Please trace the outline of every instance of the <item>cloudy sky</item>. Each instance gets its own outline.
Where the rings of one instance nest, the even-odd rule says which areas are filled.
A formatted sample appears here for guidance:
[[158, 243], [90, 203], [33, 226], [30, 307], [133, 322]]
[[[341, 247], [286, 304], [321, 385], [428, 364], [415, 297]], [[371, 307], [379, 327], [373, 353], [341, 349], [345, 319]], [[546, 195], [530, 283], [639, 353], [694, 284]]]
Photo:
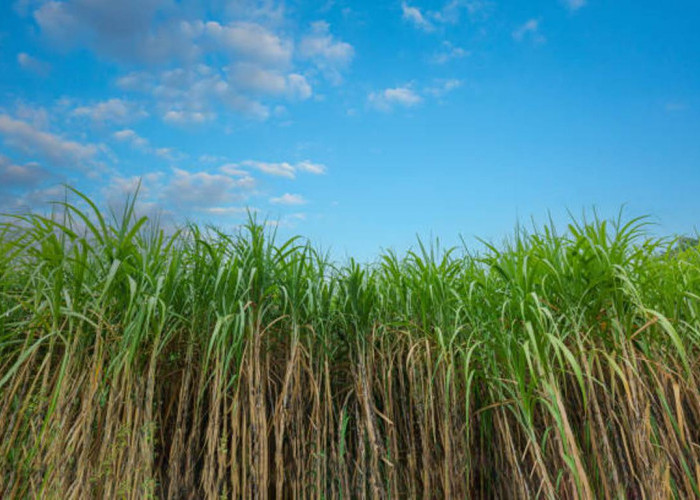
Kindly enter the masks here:
[[624, 204], [629, 215], [652, 214], [661, 233], [691, 233], [700, 223], [700, 4], [694, 0], [659, 1], [539, 0], [524, 2], [457, 0], [283, 2], [244, 0], [2, 0], [0, 12], [0, 210], [38, 209], [61, 195], [61, 183], [72, 184], [106, 205], [116, 205], [142, 180], [140, 210], [233, 227], [243, 221], [247, 206], [277, 222], [282, 231], [302, 233], [335, 252], [369, 258], [381, 248], [405, 249], [418, 233], [455, 242], [458, 234], [498, 239], [510, 233], [516, 221], [545, 220], [549, 211], [556, 221], [596, 206], [602, 215], [613, 215]]

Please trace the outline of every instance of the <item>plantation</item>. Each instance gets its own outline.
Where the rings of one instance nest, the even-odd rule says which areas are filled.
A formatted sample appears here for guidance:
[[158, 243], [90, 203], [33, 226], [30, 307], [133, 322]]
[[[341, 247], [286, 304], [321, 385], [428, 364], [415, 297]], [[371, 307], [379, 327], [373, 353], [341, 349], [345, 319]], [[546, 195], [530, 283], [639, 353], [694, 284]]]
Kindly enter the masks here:
[[501, 247], [489, 247], [479, 255], [422, 245], [403, 256], [385, 252], [373, 265], [336, 264], [301, 240], [277, 241], [273, 231], [252, 220], [235, 236], [192, 224], [169, 236], [155, 224], [135, 217], [133, 199], [119, 218], [108, 218], [77, 192], [81, 208], [65, 202], [62, 217], [25, 216], [7, 221], [0, 230], [0, 497], [5, 498], [686, 498], [700, 497], [700, 252], [697, 247], [648, 238], [644, 220], [572, 222], [564, 235], [547, 226], [526, 235], [522, 230]]

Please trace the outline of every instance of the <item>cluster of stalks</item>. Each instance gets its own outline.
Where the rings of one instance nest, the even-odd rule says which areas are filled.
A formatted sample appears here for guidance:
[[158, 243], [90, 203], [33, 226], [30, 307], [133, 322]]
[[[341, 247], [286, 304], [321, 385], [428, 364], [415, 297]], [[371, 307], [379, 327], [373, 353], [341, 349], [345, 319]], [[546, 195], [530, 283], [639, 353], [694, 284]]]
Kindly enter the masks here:
[[234, 236], [192, 224], [171, 235], [135, 215], [133, 199], [119, 217], [106, 218], [89, 199], [75, 192], [80, 205], [62, 202], [62, 217], [20, 216], [0, 225], [0, 498], [93, 498], [689, 498], [700, 497], [700, 249], [673, 250], [671, 243], [646, 237], [644, 220], [572, 222], [564, 235], [547, 226], [475, 255], [421, 246], [401, 257], [389, 252], [370, 265], [336, 264], [301, 240], [275, 241], [275, 233], [252, 220]]

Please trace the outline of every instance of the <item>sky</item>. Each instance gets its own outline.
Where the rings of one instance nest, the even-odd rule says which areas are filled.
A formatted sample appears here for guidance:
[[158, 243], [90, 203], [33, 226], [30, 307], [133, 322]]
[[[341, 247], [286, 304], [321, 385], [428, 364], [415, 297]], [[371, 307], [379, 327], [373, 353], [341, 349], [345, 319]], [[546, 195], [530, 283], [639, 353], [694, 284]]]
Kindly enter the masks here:
[[421, 237], [440, 238], [448, 245], [480, 237], [494, 242], [512, 233], [516, 223], [566, 222], [569, 212], [615, 216], [623, 206], [627, 216], [650, 215], [657, 234], [693, 234], [700, 225], [700, 4], [694, 0], [659, 1], [539, 0], [517, 2], [470, 0], [353, 1], [189, 0], [1, 0], [0, 19], [0, 212], [43, 210], [64, 193], [63, 183], [77, 187], [104, 206], [118, 207], [140, 182], [139, 212], [173, 221], [192, 220], [234, 231], [250, 210], [277, 226], [281, 236], [301, 234], [336, 255], [370, 259], [382, 249], [404, 250]]

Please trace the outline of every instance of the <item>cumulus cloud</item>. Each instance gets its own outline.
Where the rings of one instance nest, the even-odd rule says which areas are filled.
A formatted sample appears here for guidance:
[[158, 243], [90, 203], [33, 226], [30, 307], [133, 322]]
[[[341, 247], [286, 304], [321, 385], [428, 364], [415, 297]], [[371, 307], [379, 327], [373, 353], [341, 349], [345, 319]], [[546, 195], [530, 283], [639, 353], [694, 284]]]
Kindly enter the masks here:
[[213, 215], [231, 215], [246, 211], [240, 204], [250, 196], [254, 187], [254, 180], [248, 175], [233, 177], [228, 175], [203, 171], [191, 171], [176, 168], [169, 172], [158, 171], [139, 176], [112, 176], [102, 189], [102, 197], [112, 209], [121, 209], [128, 198], [134, 196], [138, 189], [138, 196], [136, 202], [136, 211], [139, 216], [145, 215], [151, 217], [165, 218], [169, 224], [175, 222], [178, 215], [197, 213], [205, 213]]
[[141, 203], [145, 203], [151, 207], [156, 204], [151, 201], [147, 201], [152, 193], [152, 187], [159, 182], [162, 177], [162, 172], [155, 172], [142, 176], [132, 176], [126, 177], [118, 175], [111, 177], [108, 182], [102, 189], [103, 196], [111, 206], [124, 204], [127, 199], [136, 196]]
[[303, 172], [317, 175], [321, 175], [327, 171], [325, 165], [313, 163], [307, 160], [302, 161], [295, 164], [291, 164], [287, 162], [268, 162], [247, 160], [237, 164], [231, 164], [221, 167], [229, 172], [235, 171], [240, 166], [253, 168], [266, 174], [276, 176], [294, 179], [297, 172]]
[[[296, 33], [286, 18], [284, 3], [272, 0], [242, 0], [234, 2], [218, 2], [206, 9], [191, 9], [187, 2], [167, 0], [39, 0], [27, 4], [41, 35], [59, 49], [87, 49], [104, 58], [124, 63], [122, 67], [143, 68], [117, 77], [116, 85], [125, 95], [98, 102], [81, 103], [67, 115], [88, 120], [97, 126], [113, 123], [124, 127], [151, 114], [171, 126], [190, 127], [212, 123], [223, 117], [233, 114], [260, 121], [283, 115], [289, 104], [310, 99], [316, 93], [316, 88], [325, 83], [339, 84], [354, 56], [354, 47], [333, 34], [327, 21], [318, 21]], [[36, 65], [30, 55], [22, 53], [17, 61], [28, 69]]]
[[[153, 93], [155, 97], [167, 99], [179, 99], [186, 96], [201, 97], [206, 94], [211, 93], [218, 94], [224, 92], [227, 88], [227, 84], [220, 77], [214, 68], [203, 64], [190, 68], [176, 68], [162, 72], [152, 78], [154, 82], [154, 87], [148, 87]], [[145, 75], [141, 75], [141, 79], [146, 80], [149, 78]]]
[[442, 80], [436, 80], [433, 86], [427, 87], [424, 91], [425, 93], [439, 98], [452, 91], [462, 86], [462, 81], [458, 79], [444, 79]]
[[203, 171], [190, 172], [182, 169], [174, 169], [174, 174], [167, 183], [163, 190], [164, 199], [170, 204], [181, 207], [185, 206], [202, 209], [242, 200], [252, 186], [252, 178], [248, 176], [238, 178], [223, 174], [214, 174]]
[[39, 208], [47, 208], [48, 204], [57, 200], [62, 200], [66, 194], [65, 188], [57, 184], [46, 187], [26, 188], [21, 194], [3, 193], [0, 197], [0, 206], [3, 211], [25, 213], [29, 211], [35, 211]]
[[[342, 74], [354, 56], [354, 47], [331, 34], [329, 24], [323, 21], [314, 22], [296, 45], [285, 20], [283, 4], [269, 0], [243, 0], [226, 6], [217, 4], [210, 14], [227, 12], [226, 21], [199, 19], [184, 4], [168, 0], [45, 0], [32, 12], [42, 34], [58, 46], [87, 48], [102, 56], [114, 59], [132, 66], [145, 63], [148, 69], [132, 72], [117, 78], [117, 86], [125, 91], [145, 94], [155, 101], [155, 114], [167, 123], [180, 125], [210, 122], [230, 111], [258, 120], [266, 120], [278, 104], [272, 100], [300, 101], [313, 95], [312, 82], [319, 74], [334, 84], [342, 82]], [[88, 117], [97, 123], [112, 121], [122, 124], [144, 115], [122, 99], [111, 100], [75, 109], [75, 116]]]
[[167, 160], [172, 161], [185, 158], [187, 155], [177, 151], [173, 148], [167, 147], [158, 147], [160, 148], [155, 148], [154, 153], [156, 155]]
[[415, 85], [411, 83], [401, 86], [370, 92], [368, 96], [368, 103], [370, 107], [380, 111], [389, 112], [399, 108], [412, 108], [424, 102], [425, 98], [432, 98], [439, 99], [443, 97], [461, 86], [463, 82], [458, 79], [434, 79], [431, 85], [422, 86], [418, 91]]
[[[103, 187], [103, 195], [109, 198], [113, 198], [116, 200], [122, 200], [134, 195], [138, 192], [141, 196], [145, 197], [150, 194], [148, 183], [138, 176], [122, 177], [124, 176], [113, 176], [110, 180], [107, 186]], [[149, 180], [157, 180], [157, 174], [154, 174], [149, 177]]]
[[277, 71], [263, 68], [253, 63], [238, 63], [231, 66], [230, 71], [230, 81], [234, 82], [238, 88], [257, 93], [266, 94], [281, 95], [286, 91], [287, 85], [287, 81], [284, 75]]
[[276, 70], [266, 69], [253, 63], [239, 63], [232, 65], [229, 69], [229, 80], [239, 89], [253, 93], [262, 95], [285, 96], [298, 99], [306, 99], [310, 97], [312, 93], [311, 87], [304, 76], [296, 73], [285, 75]]
[[232, 205], [230, 206], [220, 206], [208, 207], [203, 210], [206, 213], [216, 216], [241, 216], [246, 214], [250, 212], [253, 213], [259, 211], [256, 208], [247, 206]]
[[305, 213], [298, 212], [285, 215], [281, 219], [277, 220], [270, 220], [266, 222], [267, 225], [275, 227], [293, 228], [296, 227], [299, 222], [306, 220], [307, 217]]
[[286, 162], [267, 162], [247, 160], [240, 164], [244, 166], [253, 168], [269, 175], [291, 178], [291, 179], [295, 178], [295, 172], [296, 170], [294, 166]]
[[55, 134], [39, 130], [30, 124], [13, 118], [5, 114], [0, 114], [0, 133], [4, 138], [6, 144], [31, 157], [37, 156], [46, 160], [49, 164], [62, 167], [84, 170], [96, 165], [96, 158], [102, 149], [95, 144], [83, 144], [65, 139]]
[[[154, 73], [140, 72], [132, 73], [118, 80], [117, 84], [121, 89], [147, 93], [153, 97], [162, 119], [166, 122], [177, 125], [192, 124], [199, 124], [215, 120], [220, 112], [230, 110], [251, 118], [262, 120], [268, 119], [270, 112], [268, 107], [260, 102], [253, 96], [253, 92], [239, 86], [244, 81], [248, 86], [265, 85], [256, 95], [279, 91], [283, 92], [285, 98], [297, 97], [306, 98], [311, 89], [304, 86], [305, 80], [301, 81], [295, 76], [283, 76], [271, 71], [263, 70], [257, 75], [241, 75], [239, 80], [234, 74], [235, 68], [230, 67], [223, 70], [203, 64], [199, 64], [193, 67], [180, 68]], [[276, 76], [280, 76], [283, 82], [274, 82]]]
[[512, 32], [512, 36], [515, 41], [521, 42], [529, 38], [533, 43], [540, 44], [544, 43], [546, 39], [540, 32], [540, 24], [538, 19], [531, 19], [519, 26]]
[[26, 188], [35, 187], [52, 177], [51, 174], [39, 164], [34, 162], [21, 165], [14, 163], [7, 157], [0, 155], [0, 186], [7, 188]]
[[326, 169], [325, 165], [316, 163], [312, 163], [311, 161], [305, 160], [296, 164], [296, 168], [297, 170], [313, 174], [320, 175], [325, 173]]
[[409, 86], [403, 86], [401, 87], [389, 88], [379, 91], [371, 92], [368, 97], [369, 104], [378, 109], [384, 111], [389, 111], [397, 106], [408, 108], [415, 106], [422, 102], [422, 98]]
[[129, 91], [148, 92], [153, 88], [156, 82], [156, 76], [150, 73], [143, 71], [138, 71], [136, 72], [132, 72], [120, 77], [116, 81], [116, 85], [123, 90]]
[[490, 3], [480, 0], [447, 0], [439, 10], [425, 11], [418, 7], [404, 2], [401, 5], [403, 19], [417, 28], [425, 32], [435, 32], [439, 26], [450, 24], [456, 24], [461, 21], [463, 11], [466, 11], [472, 20], [482, 17], [486, 17], [487, 8]]
[[248, 171], [241, 168], [241, 165], [234, 163], [227, 163], [218, 168], [220, 171], [228, 175], [235, 176], [245, 176], [249, 175]]
[[37, 129], [43, 129], [45, 130], [49, 128], [51, 121], [51, 116], [46, 108], [26, 103], [19, 101], [14, 110], [14, 117], [30, 124]]
[[43, 77], [47, 76], [50, 72], [51, 68], [50, 64], [46, 62], [36, 58], [26, 53], [22, 52], [17, 55], [17, 61], [20, 66], [24, 69], [35, 74]]
[[148, 116], [148, 113], [141, 108], [130, 102], [119, 98], [114, 98], [95, 103], [91, 105], [77, 107], [72, 111], [72, 115], [78, 117], [85, 117], [97, 123], [102, 123], [111, 122], [120, 124], [130, 122]]
[[192, 68], [179, 68], [161, 73], [155, 86], [151, 91], [158, 104], [163, 110], [163, 119], [167, 122], [175, 124], [196, 124], [214, 120], [218, 116], [214, 109], [231, 109], [254, 118], [265, 119], [269, 113], [265, 106], [237, 92], [235, 88], [223, 78], [217, 69], [202, 64]]
[[113, 175], [101, 189], [102, 198], [114, 213], [120, 213], [126, 207], [126, 203], [136, 197], [134, 204], [135, 215], [139, 217], [146, 216], [160, 221], [160, 227], [167, 230], [174, 227], [174, 213], [157, 200], [157, 193], [161, 193], [164, 172], [152, 172], [141, 176], [127, 176]]
[[224, 53], [238, 60], [248, 60], [267, 65], [282, 67], [290, 64], [293, 50], [292, 42], [261, 23], [270, 21], [272, 17], [260, 15], [261, 11], [252, 5], [236, 2], [239, 8], [229, 8], [232, 18], [239, 18], [228, 23], [187, 17], [191, 13], [184, 6], [170, 0], [48, 0], [34, 11], [34, 18], [42, 33], [54, 43], [65, 48], [85, 46], [102, 55], [124, 62], [141, 62], [161, 64], [171, 61], [191, 63], [200, 59], [205, 53], [213, 51]]
[[435, 28], [431, 22], [426, 19], [426, 18], [418, 7], [410, 6], [404, 1], [401, 6], [403, 19], [409, 22], [418, 28], [424, 31], [429, 32], [433, 31]]
[[217, 116], [212, 112], [208, 112], [188, 110], [172, 109], [165, 112], [163, 116], [163, 120], [168, 123], [180, 125], [191, 124], [198, 124], [213, 120]]
[[330, 33], [330, 25], [324, 21], [319, 21], [311, 24], [311, 31], [302, 38], [299, 45], [299, 53], [301, 57], [313, 61], [325, 76], [332, 82], [337, 84], [342, 81], [342, 71], [347, 68], [354, 56], [354, 47], [348, 43], [338, 40]]
[[307, 203], [307, 201], [302, 195], [286, 193], [278, 197], [270, 198], [270, 203], [274, 204], [285, 205], [302, 205]]
[[163, 64], [168, 62], [193, 63], [209, 52], [220, 52], [238, 60], [247, 60], [270, 66], [285, 67], [290, 65], [293, 53], [293, 42], [257, 21], [269, 22], [271, 18], [260, 15], [260, 11], [251, 5], [243, 6], [241, 1], [238, 9], [229, 9], [234, 17], [245, 18], [225, 23], [217, 21], [188, 18], [188, 12], [183, 6], [169, 0], [67, 0], [61, 1], [49, 0], [34, 11], [34, 18], [42, 33], [54, 43], [67, 48], [85, 46], [102, 55], [124, 62], [144, 62], [154, 64]]
[[304, 76], [299, 74], [294, 73], [287, 76], [287, 94], [293, 98], [304, 100], [309, 98], [312, 93], [311, 87]]
[[472, 20], [486, 16], [490, 3], [482, 0], [448, 0], [439, 11], [431, 12], [430, 15], [435, 21], [448, 24], [457, 24], [461, 19], [463, 11], [466, 11], [468, 15]]
[[153, 155], [169, 161], [175, 161], [182, 160], [188, 156], [173, 148], [167, 147], [155, 147], [151, 146], [150, 141], [131, 129], [122, 129], [113, 133], [112, 136], [116, 141], [130, 145], [133, 148], [145, 153]]
[[292, 56], [292, 43], [282, 38], [259, 24], [250, 22], [236, 22], [224, 25], [211, 21], [205, 24], [205, 34], [214, 41], [218, 47], [238, 57], [269, 65], [280, 66], [285, 66], [289, 64]]
[[121, 142], [126, 142], [130, 144], [134, 147], [142, 149], [147, 148], [149, 144], [148, 140], [140, 136], [134, 131], [130, 129], [123, 129], [113, 133], [113, 137], [117, 140]]
[[159, 13], [167, 10], [170, 4], [169, 0], [75, 0], [57, 1], [51, 0], [44, 3], [34, 11], [33, 16], [41, 31], [52, 43], [65, 48], [72, 48], [76, 46], [86, 46], [100, 54], [117, 60], [129, 62], [164, 62], [171, 59], [184, 61], [196, 58], [200, 51], [193, 39], [201, 34], [201, 26], [165, 16], [165, 20], [155, 25]]
[[461, 47], [456, 46], [445, 40], [442, 44], [441, 50], [434, 54], [430, 61], [436, 64], [445, 64], [451, 61], [464, 58], [470, 55], [468, 51]]

